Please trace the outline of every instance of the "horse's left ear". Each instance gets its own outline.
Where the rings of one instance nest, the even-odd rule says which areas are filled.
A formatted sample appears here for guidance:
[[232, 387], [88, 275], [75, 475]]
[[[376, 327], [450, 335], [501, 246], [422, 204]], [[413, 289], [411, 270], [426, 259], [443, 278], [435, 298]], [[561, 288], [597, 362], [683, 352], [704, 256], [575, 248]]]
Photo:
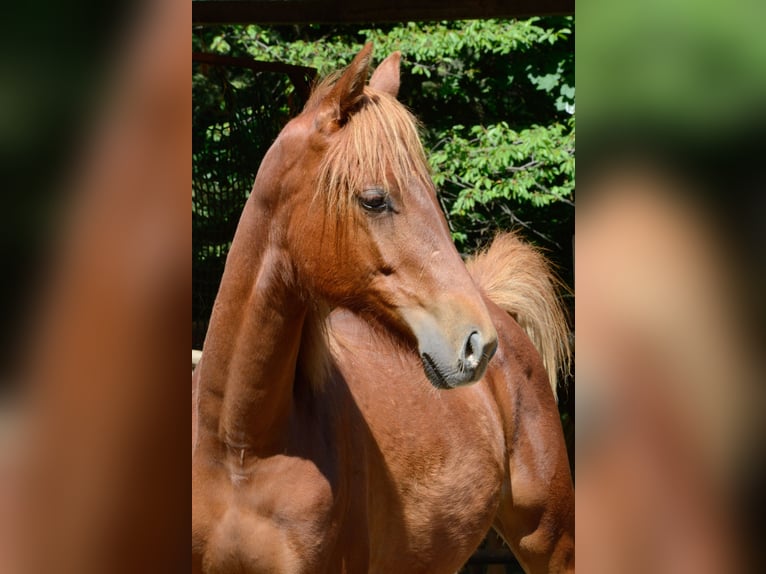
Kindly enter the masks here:
[[334, 116], [333, 120], [340, 126], [344, 125], [350, 116], [360, 104], [364, 97], [364, 89], [369, 73], [369, 66], [373, 47], [372, 43], [367, 43], [356, 56], [337, 81], [327, 97], [327, 101], [331, 107]]
[[388, 93], [394, 97], [398, 95], [400, 84], [400, 66], [401, 54], [399, 51], [395, 51], [379, 64], [372, 76], [369, 83], [370, 87], [382, 92]]

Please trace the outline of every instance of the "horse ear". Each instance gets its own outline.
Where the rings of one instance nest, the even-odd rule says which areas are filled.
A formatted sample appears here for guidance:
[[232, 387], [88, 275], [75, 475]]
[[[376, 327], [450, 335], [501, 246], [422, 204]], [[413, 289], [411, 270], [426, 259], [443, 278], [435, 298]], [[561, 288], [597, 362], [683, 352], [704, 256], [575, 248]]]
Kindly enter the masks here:
[[384, 60], [379, 65], [374, 72], [370, 81], [370, 87], [382, 92], [388, 93], [395, 98], [398, 94], [400, 83], [400, 66], [401, 54], [399, 51], [395, 51]]
[[368, 43], [361, 50], [346, 69], [328, 94], [327, 99], [337, 113], [334, 119], [341, 126], [345, 123], [364, 97], [363, 91], [369, 74], [369, 68], [373, 47], [372, 43]]

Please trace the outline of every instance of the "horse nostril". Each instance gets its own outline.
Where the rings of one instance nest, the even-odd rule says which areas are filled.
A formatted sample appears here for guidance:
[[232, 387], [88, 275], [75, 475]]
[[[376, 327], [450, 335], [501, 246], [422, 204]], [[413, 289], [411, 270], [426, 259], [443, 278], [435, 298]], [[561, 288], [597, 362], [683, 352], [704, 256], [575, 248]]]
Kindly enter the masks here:
[[464, 367], [472, 369], [478, 365], [481, 359], [483, 351], [483, 344], [481, 335], [477, 331], [473, 331], [467, 338], [465, 344], [462, 358]]

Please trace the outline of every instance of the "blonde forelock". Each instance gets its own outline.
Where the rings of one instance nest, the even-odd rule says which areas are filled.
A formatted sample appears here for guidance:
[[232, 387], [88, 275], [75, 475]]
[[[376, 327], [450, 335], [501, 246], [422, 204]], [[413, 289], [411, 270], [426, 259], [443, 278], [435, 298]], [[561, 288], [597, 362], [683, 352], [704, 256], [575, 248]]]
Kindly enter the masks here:
[[406, 192], [413, 180], [428, 188], [432, 186], [427, 161], [418, 133], [419, 126], [416, 119], [399, 101], [389, 95], [365, 86], [365, 97], [361, 106], [351, 114], [346, 123], [333, 135], [319, 170], [317, 193], [321, 195], [328, 209], [345, 215], [353, 197], [370, 185], [380, 185], [390, 191], [391, 186], [395, 186], [401, 191], [402, 200], [406, 202]]

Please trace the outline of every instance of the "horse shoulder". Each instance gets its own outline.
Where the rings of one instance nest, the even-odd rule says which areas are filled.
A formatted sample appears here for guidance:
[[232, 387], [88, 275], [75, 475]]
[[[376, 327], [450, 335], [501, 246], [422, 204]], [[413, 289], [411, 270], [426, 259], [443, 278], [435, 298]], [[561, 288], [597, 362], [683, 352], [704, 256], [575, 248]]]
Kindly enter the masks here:
[[557, 406], [541, 359], [534, 346], [518, 324], [504, 312], [492, 304], [487, 303], [498, 331], [499, 346], [488, 370], [487, 377], [503, 416], [503, 423], [508, 455], [508, 469], [494, 526], [510, 546], [527, 572], [573, 572], [574, 548], [574, 495], [566, 449]]
[[338, 381], [329, 381], [323, 392], [304, 401], [296, 400], [293, 419], [283, 452], [261, 457], [248, 455], [234, 461], [214, 456], [198, 456], [193, 463], [193, 512], [192, 538], [195, 554], [200, 560], [199, 569], [207, 572], [264, 571], [299, 573], [365, 571], [367, 567], [367, 541], [364, 535], [365, 510], [364, 497], [354, 479], [366, 484], [364, 458], [355, 446], [359, 442], [348, 429], [354, 418], [348, 407], [349, 397]]

